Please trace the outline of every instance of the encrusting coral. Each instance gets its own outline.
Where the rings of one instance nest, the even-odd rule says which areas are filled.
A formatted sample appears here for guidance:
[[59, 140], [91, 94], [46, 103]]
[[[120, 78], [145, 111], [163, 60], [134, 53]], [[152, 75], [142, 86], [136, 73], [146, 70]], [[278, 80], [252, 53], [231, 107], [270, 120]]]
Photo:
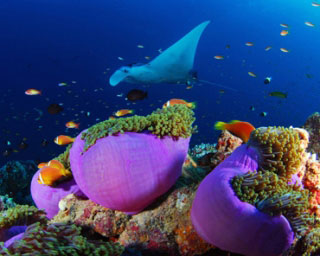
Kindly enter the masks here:
[[72, 256], [93, 255], [103, 255], [118, 256], [124, 251], [124, 247], [116, 243], [99, 241], [91, 241], [81, 235], [81, 228], [77, 227], [73, 224], [67, 224], [61, 223], [51, 224], [47, 226], [41, 224], [38, 222], [29, 226], [20, 240], [15, 241], [9, 248], [4, 248], [0, 249], [0, 255], [49, 255], [47, 256], [56, 255], [68, 255]]

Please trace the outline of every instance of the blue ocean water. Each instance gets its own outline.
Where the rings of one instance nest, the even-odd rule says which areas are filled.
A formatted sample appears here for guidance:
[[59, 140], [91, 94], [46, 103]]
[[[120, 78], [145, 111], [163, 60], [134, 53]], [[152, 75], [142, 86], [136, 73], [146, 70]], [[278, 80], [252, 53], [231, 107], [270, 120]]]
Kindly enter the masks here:
[[[91, 1], [79, 0], [0, 0], [0, 53], [1, 64], [0, 87], [0, 114], [1, 118], [0, 165], [9, 160], [23, 160], [28, 159], [47, 161], [64, 151], [64, 147], [54, 144], [53, 139], [60, 134], [75, 136], [82, 130], [109, 117], [113, 112], [123, 108], [135, 109], [137, 115], [147, 115], [171, 98], [180, 98], [199, 103], [195, 110], [199, 132], [192, 137], [191, 146], [203, 142], [215, 143], [220, 132], [213, 129], [213, 124], [217, 121], [242, 120], [251, 122], [255, 127], [272, 125], [291, 126], [301, 126], [309, 115], [319, 110], [318, 96], [320, 92], [319, 66], [320, 62], [320, 7], [313, 7], [310, 0], [247, 0], [222, 1], [202, 0], [173, 0], [153, 1], [95, 0]], [[198, 73], [199, 78], [234, 88], [237, 92], [205, 84], [198, 84], [188, 91], [185, 85], [163, 84], [147, 85], [122, 83], [112, 88], [108, 83], [110, 75], [122, 65], [139, 62], [146, 63], [145, 56], [155, 57], [159, 54], [158, 49], [165, 49], [178, 40], [196, 26], [205, 20], [212, 20], [200, 38], [194, 68]], [[148, 90], [148, 98], [133, 104], [125, 100], [125, 95], [133, 88]], [[62, 104], [64, 109], [59, 115], [50, 115], [46, 109], [52, 103]], [[31, 87], [43, 91], [41, 96], [28, 96], [23, 92]], [[272, 91], [286, 92], [289, 96], [284, 99], [267, 96]], [[72, 120], [80, 123], [80, 129], [66, 129], [65, 123]], [[287, 36], [280, 36], [281, 22], [289, 25]], [[6, 157], [1, 154], [8, 148], [16, 150]], [[272, 82], [266, 86], [263, 82], [268, 75], [272, 77]], [[29, 145], [25, 150], [18, 147], [23, 140]], [[214, 55], [224, 55], [224, 60], [215, 60]], [[58, 87], [61, 82], [69, 83], [69, 87]], [[44, 148], [41, 143], [45, 138], [49, 143]], [[247, 72], [254, 72], [258, 77], [250, 77]], [[254, 42], [252, 47], [245, 46], [245, 42]], [[280, 52], [281, 47], [288, 49], [288, 53]], [[304, 25], [307, 21], [313, 23], [314, 27]], [[261, 117], [260, 112], [267, 112], [267, 116]], [[266, 46], [272, 46], [271, 50], [265, 51]], [[250, 110], [250, 106], [254, 106], [255, 110]]]

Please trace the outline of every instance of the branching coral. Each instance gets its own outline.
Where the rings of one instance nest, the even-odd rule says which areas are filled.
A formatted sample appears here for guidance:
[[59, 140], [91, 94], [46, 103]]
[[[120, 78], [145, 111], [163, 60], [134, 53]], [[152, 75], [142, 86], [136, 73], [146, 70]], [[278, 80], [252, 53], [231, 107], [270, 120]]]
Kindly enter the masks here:
[[192, 124], [195, 120], [193, 111], [184, 105], [179, 104], [163, 109], [158, 109], [148, 116], [137, 116], [115, 119], [117, 120], [107, 120], [99, 123], [91, 127], [86, 131], [82, 133], [82, 139], [85, 140], [85, 144], [84, 151], [87, 151], [89, 147], [96, 143], [97, 139], [119, 133], [128, 132], [139, 132], [148, 131], [160, 137], [169, 136], [187, 138], [195, 131], [196, 127], [192, 127]]
[[73, 255], [110, 255], [114, 256], [121, 255], [125, 248], [113, 242], [91, 241], [81, 235], [81, 228], [71, 225], [61, 223], [59, 224], [53, 224], [46, 226], [38, 222], [29, 226], [26, 231], [21, 240], [16, 241], [8, 248], [2, 248], [0, 251], [0, 255]]

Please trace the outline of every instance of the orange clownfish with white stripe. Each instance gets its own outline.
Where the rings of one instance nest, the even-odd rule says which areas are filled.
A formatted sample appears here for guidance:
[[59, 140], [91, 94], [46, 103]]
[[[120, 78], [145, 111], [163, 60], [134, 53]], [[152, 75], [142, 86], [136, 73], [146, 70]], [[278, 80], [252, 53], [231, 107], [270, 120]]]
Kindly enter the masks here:
[[75, 138], [73, 138], [69, 136], [64, 135], [61, 135], [57, 136], [54, 140], [54, 141], [56, 144], [61, 146], [69, 144], [74, 142]]
[[47, 163], [40, 163], [37, 167], [41, 167], [37, 182], [40, 184], [51, 186], [54, 186], [56, 182], [72, 177], [72, 173], [63, 166], [63, 164], [56, 160], [52, 160]]
[[177, 104], [182, 104], [187, 106], [187, 107], [192, 109], [196, 107], [196, 102], [188, 102], [182, 99], [172, 99], [168, 101], [163, 105], [163, 109], [164, 108], [176, 105]]

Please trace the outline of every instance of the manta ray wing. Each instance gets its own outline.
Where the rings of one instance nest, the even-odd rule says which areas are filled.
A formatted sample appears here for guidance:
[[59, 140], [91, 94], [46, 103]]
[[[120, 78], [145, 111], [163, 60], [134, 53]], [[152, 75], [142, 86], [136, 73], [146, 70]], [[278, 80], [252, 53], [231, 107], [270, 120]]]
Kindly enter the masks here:
[[206, 27], [211, 21], [206, 21], [197, 26], [182, 38], [164, 51], [162, 53], [149, 63], [149, 68], [157, 72], [161, 73], [162, 76], [166, 75], [171, 76], [175, 74], [179, 76], [183, 75], [186, 77], [188, 76], [190, 71], [192, 70], [197, 46], [201, 35]]
[[192, 70], [193, 66], [196, 49], [201, 35], [204, 30], [211, 21], [206, 21], [197, 26], [182, 38], [164, 51], [153, 60], [147, 64], [140, 66], [134, 66], [122, 67], [113, 73], [109, 80], [110, 86], [115, 86], [123, 81], [134, 83], [157, 83], [164, 82], [173, 83], [187, 81], [190, 76], [190, 71]]

